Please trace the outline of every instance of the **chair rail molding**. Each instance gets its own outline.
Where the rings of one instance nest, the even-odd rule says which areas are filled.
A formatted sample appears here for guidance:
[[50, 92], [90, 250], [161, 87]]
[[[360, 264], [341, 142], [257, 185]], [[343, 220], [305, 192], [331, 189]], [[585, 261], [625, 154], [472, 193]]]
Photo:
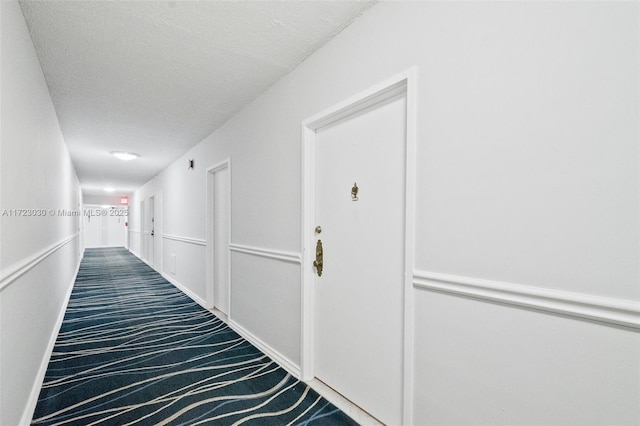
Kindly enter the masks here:
[[202, 246], [206, 246], [206, 241], [207, 240], [194, 238], [184, 237], [168, 234], [167, 235], [166, 233], [162, 235], [163, 240], [164, 239], [181, 242], [191, 244]]
[[533, 309], [610, 324], [629, 327], [640, 331], [640, 302], [607, 298], [580, 293], [575, 293], [563, 291], [488, 280], [433, 272], [416, 270], [413, 277], [414, 288], [418, 289], [442, 292], [455, 295], [463, 296]]
[[0, 275], [0, 291], [4, 290], [19, 278], [31, 270], [48, 257], [67, 244], [80, 236], [80, 232], [77, 232], [45, 248], [30, 256], [25, 258], [21, 261], [17, 262], [3, 270]]
[[301, 264], [301, 254], [299, 253], [277, 250], [270, 249], [231, 243], [229, 246], [230, 251], [234, 252], [247, 254], [274, 260], [278, 260], [291, 263]]

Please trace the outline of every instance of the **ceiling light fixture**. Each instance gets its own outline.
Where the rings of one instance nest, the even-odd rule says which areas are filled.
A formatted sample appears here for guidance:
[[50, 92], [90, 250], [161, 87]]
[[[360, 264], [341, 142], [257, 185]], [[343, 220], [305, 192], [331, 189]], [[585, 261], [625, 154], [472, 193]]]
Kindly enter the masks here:
[[115, 188], [111, 187], [107, 187], [103, 188], [105, 190], [103, 191], [110, 192], [114, 192], [115, 190]]
[[117, 158], [124, 161], [129, 161], [138, 158], [139, 156], [138, 154], [126, 152], [117, 152], [115, 151], [110, 153], [115, 156]]

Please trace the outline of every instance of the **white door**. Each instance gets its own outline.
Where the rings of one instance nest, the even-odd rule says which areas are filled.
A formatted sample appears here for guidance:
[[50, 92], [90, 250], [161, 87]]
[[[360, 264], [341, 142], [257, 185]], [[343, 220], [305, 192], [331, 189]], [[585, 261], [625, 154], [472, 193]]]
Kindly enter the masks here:
[[213, 199], [214, 203], [213, 213], [214, 233], [214, 308], [229, 316], [230, 280], [229, 254], [230, 232], [230, 170], [228, 166], [214, 171]]
[[324, 262], [322, 276], [315, 278], [315, 376], [387, 425], [402, 423], [403, 367], [405, 169], [406, 123], [406, 95], [402, 93], [316, 131], [316, 224], [322, 228], [315, 238], [322, 241]]
[[142, 257], [142, 259], [147, 259], [147, 233], [148, 235], [147, 228], [147, 219], [145, 215], [145, 201], [141, 199], [140, 204], [140, 235], [139, 233], [140, 241], [140, 254]]
[[153, 261], [154, 269], [159, 272], [163, 271], [163, 231], [163, 201], [162, 192], [160, 191], [154, 195], [154, 215], [153, 219], [154, 241], [153, 245], [154, 249]]
[[103, 241], [103, 246], [114, 247], [125, 247], [125, 234], [126, 230], [125, 225], [127, 218], [125, 214], [126, 210], [119, 208], [112, 208], [107, 210], [102, 210], [108, 214], [103, 219], [106, 224], [106, 228], [107, 240]]
[[126, 231], [125, 224], [127, 218], [125, 214], [126, 210], [113, 207], [109, 208], [97, 206], [85, 206], [84, 223], [84, 231], [85, 247], [89, 248], [100, 247], [123, 247], [125, 243], [125, 235]]
[[148, 244], [147, 248], [148, 252], [147, 258], [150, 265], [154, 267], [154, 260], [155, 250], [154, 246], [155, 230], [155, 197], [149, 197], [149, 225]]
[[84, 244], [86, 248], [101, 247], [101, 227], [102, 219], [99, 215], [95, 214], [97, 210], [97, 207], [91, 206], [85, 206], [84, 213]]

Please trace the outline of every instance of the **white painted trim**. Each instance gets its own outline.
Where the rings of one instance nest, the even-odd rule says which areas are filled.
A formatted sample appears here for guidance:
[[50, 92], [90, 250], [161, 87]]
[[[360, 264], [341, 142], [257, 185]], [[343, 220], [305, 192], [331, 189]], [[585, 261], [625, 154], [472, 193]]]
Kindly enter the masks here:
[[173, 278], [163, 272], [161, 276], [178, 289], [204, 308], [207, 309], [205, 300], [201, 298], [186, 287], [182, 284]]
[[469, 297], [517, 306], [605, 323], [640, 329], [640, 303], [632, 301], [613, 299], [590, 295], [528, 286], [517, 284], [425, 271], [415, 271], [413, 279], [415, 288], [419, 289], [443, 292], [455, 295]]
[[133, 233], [141, 233], [141, 231], [136, 229], [135, 230], [133, 229], [128, 229], [128, 232]]
[[191, 244], [202, 246], [206, 246], [207, 243], [206, 240], [178, 236], [167, 234], [162, 234], [162, 239], [166, 239], [170, 240], [175, 241]]
[[45, 354], [42, 359], [39, 369], [33, 384], [31, 390], [23, 415], [20, 421], [20, 425], [25, 426], [30, 424], [34, 414], [46, 373], [54, 347], [66, 312], [79, 270], [81, 258], [78, 258], [77, 265], [63, 303], [57, 317], [54, 328], [49, 340]]
[[[295, 377], [299, 379], [300, 377], [300, 371], [297, 365], [291, 361], [243, 327], [228, 317], [226, 323], [236, 332], [271, 358], [287, 371]], [[161, 273], [162, 277], [204, 308], [208, 310], [206, 301], [198, 296], [183, 285], [165, 273]]]
[[413, 67], [406, 72], [406, 119], [405, 174], [405, 246], [404, 250], [405, 260], [404, 289], [404, 344], [403, 349], [404, 353], [403, 364], [403, 423], [409, 425], [413, 424], [414, 400], [414, 316], [414, 293], [412, 288], [413, 284], [411, 273], [415, 266], [414, 254], [415, 240], [416, 163], [417, 138], [416, 134], [417, 124], [417, 67]]
[[302, 249], [301, 282], [301, 376], [304, 381], [312, 381], [315, 377], [315, 349], [314, 345], [315, 337], [315, 328], [314, 324], [315, 312], [314, 296], [315, 288], [314, 284], [315, 276], [312, 266], [314, 250], [313, 249], [314, 239], [309, 230], [316, 223], [315, 216], [315, 190], [316, 184], [315, 161], [316, 155], [315, 142], [315, 131], [304, 122], [302, 123], [301, 172], [302, 179], [301, 190], [301, 210], [302, 214], [301, 227], [301, 245]]
[[139, 201], [140, 211], [139, 209], [140, 229], [140, 234], [139, 249], [141, 254], [140, 259], [144, 260], [147, 256], [147, 240], [146, 236], [149, 233], [146, 231], [147, 225], [146, 217], [147, 211], [146, 204], [146, 200], [144, 197]]
[[232, 243], [229, 247], [232, 252], [242, 253], [265, 258], [274, 260], [278, 260], [286, 262], [300, 264], [301, 262], [301, 256], [299, 253], [276, 250], [251, 246], [236, 244]]
[[151, 263], [146, 259], [142, 258], [141, 257], [136, 255], [142, 261], [148, 266], [152, 269], [155, 270], [156, 270], [156, 272], [160, 272], [161, 271], [157, 271]]
[[[185, 286], [167, 274], [163, 272], [157, 271], [161, 276], [178, 289], [204, 308], [208, 309], [206, 305], [206, 301], [201, 298]], [[152, 268], [153, 268], [147, 261], [134, 252], [130, 250], [131, 253], [146, 264]]]
[[[228, 211], [229, 222], [228, 234], [230, 242], [232, 237], [232, 190], [233, 186], [232, 179], [231, 158], [226, 158], [221, 162], [208, 168], [206, 175], [206, 239], [205, 243], [206, 247], [205, 274], [207, 308], [213, 310], [215, 306], [214, 294], [215, 276], [214, 270], [215, 252], [215, 227], [214, 223], [215, 201], [211, 195], [214, 191], [215, 183], [215, 174], [222, 170], [227, 169], [229, 173], [229, 197], [228, 204], [229, 212]], [[228, 257], [229, 284], [227, 306], [228, 307], [227, 318], [231, 318], [231, 296], [232, 292], [231, 261], [230, 253]]]
[[154, 269], [159, 272], [164, 271], [164, 234], [163, 230], [164, 226], [164, 217], [163, 213], [164, 209], [164, 205], [163, 192], [160, 190], [153, 195], [154, 209], [154, 223], [153, 225], [155, 237], [156, 236], [154, 243]]
[[226, 168], [230, 168], [231, 162], [230, 158], [227, 158], [217, 164], [207, 168], [207, 173], [214, 173], [218, 171], [222, 170]]
[[76, 232], [60, 241], [51, 245], [44, 249], [6, 268], [2, 271], [0, 281], [0, 292], [8, 287], [20, 277], [27, 273], [48, 257], [73, 240], [79, 237], [80, 233]]
[[315, 377], [314, 368], [314, 327], [314, 296], [315, 276], [312, 266], [315, 244], [313, 230], [315, 226], [315, 147], [316, 131], [321, 128], [374, 105], [397, 94], [406, 93], [407, 110], [406, 115], [405, 208], [405, 221], [404, 240], [405, 248], [404, 295], [403, 390], [403, 424], [413, 424], [413, 375], [414, 325], [412, 279], [414, 264], [415, 180], [416, 123], [417, 119], [417, 70], [415, 66], [301, 122], [302, 154], [301, 169], [302, 181], [301, 192], [302, 230], [301, 277], [302, 283], [301, 312], [302, 316], [301, 357], [301, 375], [303, 380], [310, 381]]
[[320, 380], [316, 378], [306, 383], [320, 395], [337, 407], [359, 424], [361, 426], [386, 426], [380, 422], [368, 413], [348, 399], [324, 383]]
[[413, 69], [410, 70], [387, 80], [349, 98], [325, 110], [306, 120], [302, 123], [303, 127], [315, 131], [335, 122], [359, 112], [384, 100], [406, 91], [406, 82]]
[[266, 343], [258, 338], [252, 333], [233, 320], [229, 320], [228, 325], [242, 337], [251, 343], [281, 366], [285, 370], [297, 379], [300, 379], [300, 371], [297, 365], [274, 349]]

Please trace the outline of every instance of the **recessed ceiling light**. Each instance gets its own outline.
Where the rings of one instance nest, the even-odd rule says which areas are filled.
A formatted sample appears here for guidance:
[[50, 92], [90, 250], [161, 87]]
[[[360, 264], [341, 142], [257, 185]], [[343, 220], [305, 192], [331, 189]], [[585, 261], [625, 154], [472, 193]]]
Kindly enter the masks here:
[[105, 186], [104, 191], [109, 192], [114, 192], [115, 190], [115, 188], [111, 187], [106, 187]]
[[116, 151], [110, 153], [115, 156], [115, 157], [124, 161], [129, 161], [138, 158], [139, 156], [138, 154], [126, 152], [114, 152]]

